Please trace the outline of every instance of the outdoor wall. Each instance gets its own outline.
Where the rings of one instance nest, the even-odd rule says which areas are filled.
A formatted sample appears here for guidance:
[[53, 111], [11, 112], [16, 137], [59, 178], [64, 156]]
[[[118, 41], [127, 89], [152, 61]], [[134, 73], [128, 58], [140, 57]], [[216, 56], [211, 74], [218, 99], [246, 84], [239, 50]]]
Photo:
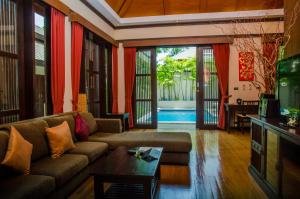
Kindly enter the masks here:
[[[288, 44], [286, 48], [286, 52], [285, 56], [286, 58], [297, 54], [300, 54], [300, 16], [299, 16], [295, 25], [292, 31], [291, 36], [290, 42]], [[297, 1], [300, 1], [298, 0], [284, 0], [284, 4], [285, 10], [292, 11]]]

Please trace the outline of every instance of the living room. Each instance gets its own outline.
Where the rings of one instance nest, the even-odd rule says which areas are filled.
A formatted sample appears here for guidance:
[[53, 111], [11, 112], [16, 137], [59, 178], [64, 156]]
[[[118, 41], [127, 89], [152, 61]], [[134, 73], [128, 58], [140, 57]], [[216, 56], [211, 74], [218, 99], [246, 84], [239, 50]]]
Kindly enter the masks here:
[[300, 81], [300, 2], [296, 0], [246, 0], [242, 1], [194, 0], [186, 1], [174, 0], [0, 0], [0, 198], [192, 198], [300, 198], [297, 188], [300, 184], [300, 129], [299, 125], [300, 109], [299, 89]]

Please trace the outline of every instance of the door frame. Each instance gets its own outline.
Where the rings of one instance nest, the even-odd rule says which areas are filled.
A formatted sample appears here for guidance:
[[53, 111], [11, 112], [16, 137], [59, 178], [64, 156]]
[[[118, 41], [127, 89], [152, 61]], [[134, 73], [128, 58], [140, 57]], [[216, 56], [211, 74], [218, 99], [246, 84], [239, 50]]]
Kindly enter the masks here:
[[135, 69], [135, 76], [134, 87], [132, 104], [134, 119], [134, 128], [152, 129], [156, 129], [157, 127], [158, 122], [157, 119], [157, 85], [156, 62], [156, 47], [140, 47], [136, 49], [136, 52], [141, 51], [149, 51], [150, 49], [151, 55], [151, 117], [152, 121], [150, 125], [145, 124], [137, 124], [136, 111], [136, 105], [138, 100], [136, 98], [136, 76], [137, 74]]

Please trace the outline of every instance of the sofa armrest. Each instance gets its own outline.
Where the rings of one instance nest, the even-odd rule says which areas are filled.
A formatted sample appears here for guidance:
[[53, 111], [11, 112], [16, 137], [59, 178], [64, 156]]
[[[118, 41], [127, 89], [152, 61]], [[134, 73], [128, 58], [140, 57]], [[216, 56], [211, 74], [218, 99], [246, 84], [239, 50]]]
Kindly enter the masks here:
[[98, 130], [99, 132], [108, 133], [121, 133], [122, 131], [122, 127], [121, 120], [119, 119], [109, 119], [97, 118], [95, 119], [98, 126]]

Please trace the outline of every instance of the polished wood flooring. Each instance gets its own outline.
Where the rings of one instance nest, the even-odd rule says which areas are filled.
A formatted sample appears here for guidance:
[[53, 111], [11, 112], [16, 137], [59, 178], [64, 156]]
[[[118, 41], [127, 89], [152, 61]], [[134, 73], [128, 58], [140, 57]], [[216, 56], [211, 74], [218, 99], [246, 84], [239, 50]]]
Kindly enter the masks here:
[[[247, 168], [249, 164], [250, 156], [250, 138], [248, 133], [243, 134], [239, 132], [233, 132], [229, 134], [224, 131], [214, 130], [196, 130], [193, 125], [160, 125], [157, 130], [134, 130], [137, 131], [154, 131], [161, 132], [165, 131], [180, 132], [185, 131], [191, 134], [193, 145], [190, 162], [189, 166], [161, 165], [161, 183], [155, 199], [222, 199], [263, 199], [267, 198], [263, 192], [255, 182], [248, 172]], [[94, 198], [93, 189], [93, 179], [89, 178], [86, 182], [81, 185], [70, 197], [72, 199], [79, 199]]]

